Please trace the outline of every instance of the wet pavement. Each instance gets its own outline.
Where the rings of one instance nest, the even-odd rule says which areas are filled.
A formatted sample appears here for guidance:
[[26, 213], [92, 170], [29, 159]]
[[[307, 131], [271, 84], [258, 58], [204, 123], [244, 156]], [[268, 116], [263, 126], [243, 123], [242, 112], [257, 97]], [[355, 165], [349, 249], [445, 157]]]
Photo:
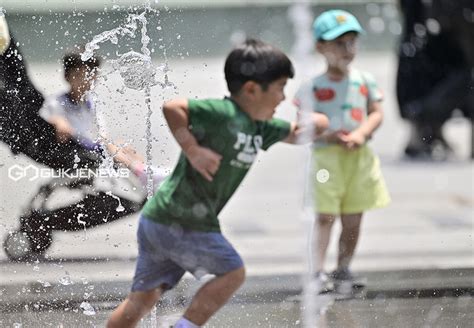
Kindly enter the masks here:
[[[318, 327], [468, 327], [474, 318], [472, 311], [474, 304], [474, 269], [448, 269], [444, 270], [414, 270], [379, 272], [366, 272], [360, 273], [367, 278], [367, 288], [351, 296], [332, 293], [312, 296], [314, 301], [314, 321]], [[94, 285], [85, 280], [78, 281], [64, 280], [53, 285], [38, 284], [24, 285], [19, 297], [12, 297], [15, 290], [4, 290], [0, 299], [0, 327], [14, 327], [17, 323], [25, 327], [36, 327], [35, 322], [42, 322], [42, 326], [61, 327], [102, 327], [111, 311], [126, 294], [128, 290], [128, 283], [109, 283], [105, 282]], [[237, 294], [205, 327], [302, 327], [305, 306], [302, 302], [302, 280], [300, 275], [281, 275], [279, 276], [259, 276], [249, 277]], [[155, 325], [149, 317], [142, 322], [141, 327], [167, 327], [175, 322], [191, 299], [193, 293], [205, 280], [198, 282], [192, 278], [184, 280], [176, 289], [164, 295], [157, 312], [157, 321]]]
[[[423, 298], [386, 298], [382, 297], [368, 300], [357, 299], [336, 301], [320, 314], [315, 314], [317, 326], [321, 328], [390, 327], [444, 327], [448, 328], [461, 327], [471, 327], [474, 317], [472, 310], [474, 303], [472, 296], [455, 297]], [[302, 316], [302, 304], [298, 301], [285, 300], [280, 302], [238, 303], [231, 303], [224, 307], [205, 327], [303, 327]], [[3, 312], [0, 321], [0, 327], [37, 327], [38, 322], [42, 322], [41, 327], [103, 327], [114, 303], [91, 303], [95, 313], [84, 314], [84, 308], [75, 304], [59, 310], [37, 310], [32, 307], [19, 312]], [[174, 307], [173, 312], [166, 308], [159, 308], [155, 325], [150, 316], [141, 321], [140, 327], [164, 327], [168, 328], [178, 319], [181, 312], [175, 312], [179, 308]]]

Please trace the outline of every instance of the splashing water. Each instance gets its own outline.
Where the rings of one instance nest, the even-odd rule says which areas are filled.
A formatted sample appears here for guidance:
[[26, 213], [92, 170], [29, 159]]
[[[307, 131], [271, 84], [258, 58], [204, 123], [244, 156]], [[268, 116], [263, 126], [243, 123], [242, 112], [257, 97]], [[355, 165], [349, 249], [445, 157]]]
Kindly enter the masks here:
[[125, 87], [136, 90], [143, 90], [157, 83], [155, 81], [156, 70], [154, 68], [150, 57], [133, 51], [123, 54], [114, 64], [114, 68], [118, 70], [123, 80]]
[[74, 163], [73, 167], [75, 170], [78, 166], [79, 161], [80, 163], [80, 159], [77, 154], [74, 154]]
[[77, 221], [78, 223], [83, 225], [84, 229], [84, 235], [83, 240], [87, 240], [87, 236], [86, 221], [80, 219], [83, 217], [85, 217], [86, 216], [82, 213], [79, 213], [77, 216]]
[[147, 180], [146, 186], [147, 192], [147, 199], [151, 198], [153, 194], [153, 172], [151, 167], [152, 165], [152, 157], [151, 153], [152, 149], [151, 138], [152, 140], [151, 133], [151, 117], [152, 113], [151, 104], [150, 91], [148, 88], [146, 92], [145, 102], [147, 106], [146, 127], [146, 134], [147, 138], [146, 151], [147, 166], [146, 170]]
[[149, 317], [150, 328], [151, 327], [157, 327], [157, 308], [155, 305], [150, 312]]
[[74, 282], [72, 281], [70, 276], [68, 272], [66, 270], [65, 274], [66, 275], [62, 277], [58, 280], [60, 284], [65, 286], [74, 284]]
[[84, 301], [80, 304], [80, 308], [82, 309], [84, 314], [90, 316], [92, 316], [96, 314], [96, 312], [92, 305], [89, 303]]
[[43, 287], [47, 288], [52, 286], [51, 283], [50, 283], [46, 281], [40, 280], [40, 279], [36, 281], [39, 282]]
[[[308, 147], [305, 152], [304, 164], [306, 163], [303, 171], [304, 175], [301, 183], [304, 187], [303, 204], [301, 215], [304, 227], [304, 231], [308, 231], [305, 251], [303, 252], [307, 266], [303, 279], [304, 284], [303, 297], [303, 322], [305, 327], [317, 327], [318, 318], [327, 306], [328, 300], [324, 299], [318, 294], [321, 289], [320, 283], [313, 278], [314, 266], [312, 260], [313, 256], [312, 252], [313, 234], [314, 229], [313, 224], [315, 210], [311, 193], [310, 178], [312, 170], [311, 156], [311, 152]], [[293, 46], [293, 51], [297, 62], [306, 63], [311, 62], [310, 54], [314, 45], [311, 30], [311, 26], [313, 18], [311, 9], [308, 2], [300, 2], [295, 0], [293, 5], [291, 5], [288, 12], [288, 16], [293, 26], [295, 38], [295, 42]], [[313, 133], [311, 117], [312, 109], [310, 99], [301, 99], [299, 118], [298, 124], [309, 128], [299, 138], [300, 143], [309, 142], [312, 138]], [[301, 70], [308, 75], [308, 70]], [[306, 80], [309, 76], [304, 77]]]
[[118, 207], [116, 209], [117, 212], [121, 212], [125, 210], [126, 209], [122, 206], [120, 198], [112, 193], [113, 192], [109, 191], [107, 192], [106, 193], [106, 194], [117, 200], [119, 203]]
[[[174, 84], [169, 81], [167, 73], [169, 71], [166, 59], [166, 52], [164, 53], [165, 57], [165, 64], [155, 68], [153, 65], [148, 47], [150, 40], [147, 34], [147, 20], [145, 16], [148, 11], [159, 13], [151, 8], [148, 1], [144, 10], [140, 15], [130, 14], [125, 25], [95, 36], [92, 41], [86, 44], [85, 50], [81, 57], [84, 60], [91, 58], [95, 50], [99, 49], [99, 44], [110, 40], [114, 44], [119, 44], [118, 36], [124, 36], [135, 37], [135, 33], [138, 28], [138, 23], [141, 23], [141, 53], [131, 51], [122, 55], [113, 65], [116, 70], [118, 70], [126, 88], [145, 92], [145, 103], [147, 108], [146, 119], [146, 141], [147, 185], [147, 198], [151, 198], [153, 194], [153, 179], [151, 167], [152, 163], [152, 150], [151, 117], [152, 113], [151, 104], [151, 87], [158, 85], [163, 89], [171, 87], [175, 88]], [[156, 307], [154, 307], [151, 312], [149, 321], [153, 327], [156, 327]], [[156, 80], [156, 73], [157, 69], [164, 73], [164, 82], [162, 83]], [[109, 192], [108, 194], [119, 201], [119, 205], [116, 210], [121, 211], [125, 210], [120, 203], [120, 199]]]
[[[86, 44], [85, 49], [81, 56], [82, 60], [89, 60], [93, 55], [95, 50], [99, 49], [101, 43], [109, 41], [114, 44], [119, 44], [119, 37], [128, 36], [134, 38], [139, 27], [141, 24], [141, 53], [133, 51], [128, 52], [120, 56], [118, 60], [113, 61], [113, 66], [114, 70], [119, 72], [125, 87], [133, 90], [144, 91], [145, 95], [145, 103], [147, 108], [146, 121], [146, 138], [147, 142], [146, 147], [147, 179], [147, 199], [153, 195], [153, 179], [152, 172], [150, 168], [152, 164], [152, 151], [151, 117], [152, 113], [151, 106], [151, 87], [158, 85], [163, 89], [170, 88], [175, 88], [175, 85], [169, 81], [167, 72], [169, 71], [165, 52], [165, 63], [157, 67], [154, 66], [150, 56], [151, 52], [148, 48], [150, 39], [147, 33], [147, 26], [148, 22], [146, 16], [147, 12], [153, 12], [159, 15], [159, 12], [151, 8], [150, 4], [148, 1], [142, 14], [129, 14], [125, 25], [101, 33], [93, 37], [92, 41]], [[156, 80], [157, 70], [161, 71], [164, 75], [164, 83]], [[109, 166], [113, 164], [113, 160], [109, 159], [105, 165]], [[120, 204], [116, 211], [124, 210]], [[98, 121], [98, 125], [105, 126]]]

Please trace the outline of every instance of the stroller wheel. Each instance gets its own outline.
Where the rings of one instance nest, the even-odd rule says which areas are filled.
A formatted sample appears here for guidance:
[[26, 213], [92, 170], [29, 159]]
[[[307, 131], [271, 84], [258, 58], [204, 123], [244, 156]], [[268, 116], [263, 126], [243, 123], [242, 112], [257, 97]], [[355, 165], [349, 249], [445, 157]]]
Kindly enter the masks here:
[[26, 261], [43, 259], [45, 251], [48, 249], [52, 242], [51, 234], [30, 234], [21, 230], [17, 230], [9, 233], [6, 238], [3, 245], [6, 254], [11, 261]]
[[32, 244], [26, 233], [27, 232], [17, 231], [9, 232], [5, 239], [3, 246], [6, 254], [11, 261], [26, 261], [31, 257], [32, 253]]

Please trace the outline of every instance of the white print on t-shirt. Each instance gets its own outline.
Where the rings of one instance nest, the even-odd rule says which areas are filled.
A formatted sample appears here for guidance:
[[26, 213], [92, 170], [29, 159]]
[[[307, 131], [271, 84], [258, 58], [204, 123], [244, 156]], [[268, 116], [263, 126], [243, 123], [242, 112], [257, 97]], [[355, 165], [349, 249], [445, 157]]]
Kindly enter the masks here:
[[237, 155], [237, 159], [231, 161], [231, 165], [238, 167], [249, 167], [253, 162], [259, 149], [262, 147], [263, 141], [262, 136], [258, 135], [248, 135], [242, 132], [237, 132], [237, 139], [234, 145], [234, 149], [241, 150]]

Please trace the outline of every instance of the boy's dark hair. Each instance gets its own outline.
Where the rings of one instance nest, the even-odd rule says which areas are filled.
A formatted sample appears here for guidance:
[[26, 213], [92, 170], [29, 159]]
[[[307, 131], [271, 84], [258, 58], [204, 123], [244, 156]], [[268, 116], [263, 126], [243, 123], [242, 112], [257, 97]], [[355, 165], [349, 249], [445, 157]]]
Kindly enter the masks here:
[[84, 62], [81, 58], [81, 52], [69, 52], [64, 55], [63, 60], [64, 74], [67, 79], [70, 73], [78, 70], [82, 67], [87, 66], [92, 70], [99, 67], [101, 63], [100, 57], [93, 56]]
[[226, 82], [229, 90], [231, 94], [235, 94], [239, 92], [243, 85], [248, 81], [254, 81], [262, 86], [263, 90], [266, 90], [269, 84], [274, 81], [283, 77], [293, 78], [294, 74], [294, 68], [289, 58], [280, 50], [262, 41], [254, 39], [247, 39], [244, 43], [234, 48], [228, 56], [226, 60], [224, 69]]

